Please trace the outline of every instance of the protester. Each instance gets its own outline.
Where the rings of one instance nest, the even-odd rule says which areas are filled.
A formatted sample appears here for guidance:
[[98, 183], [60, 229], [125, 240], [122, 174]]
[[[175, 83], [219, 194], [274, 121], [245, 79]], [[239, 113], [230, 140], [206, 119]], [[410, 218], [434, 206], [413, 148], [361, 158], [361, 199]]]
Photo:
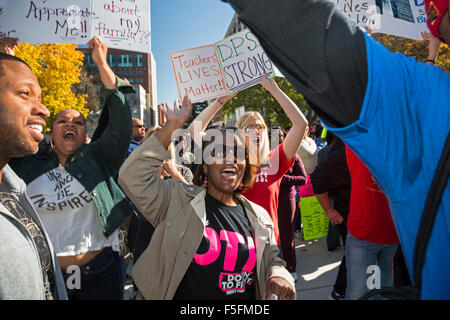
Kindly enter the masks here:
[[[148, 246], [152, 237], [155, 228], [140, 213], [137, 217], [137, 225], [136, 236], [134, 240], [132, 249], [134, 262], [136, 262]], [[170, 158], [163, 161], [160, 167], [156, 170], [156, 174], [158, 174], [161, 179], [168, 179], [172, 178], [187, 184], [192, 184], [193, 176], [191, 170], [184, 166], [176, 164], [172, 158]], [[157, 126], [149, 129], [145, 136], [144, 141], [148, 139], [153, 133], [161, 129], [161, 127]], [[168, 150], [172, 155], [172, 144], [169, 144]]]
[[[339, 138], [331, 134], [327, 135], [327, 147], [320, 151], [318, 165], [310, 177], [316, 198], [333, 226], [337, 228], [342, 238], [345, 249], [347, 233], [347, 218], [350, 202], [351, 182], [349, 172], [346, 161], [345, 150], [345, 145]], [[347, 283], [346, 276], [346, 259], [344, 255], [341, 262], [335, 284], [330, 294], [330, 298], [336, 300], [342, 300], [345, 296]], [[323, 159], [320, 154], [324, 154]]]
[[[270, 149], [267, 128], [263, 118], [258, 112], [250, 111], [241, 116], [236, 122], [235, 127], [244, 130], [249, 138], [250, 142], [250, 161], [254, 164], [258, 164], [261, 168], [257, 175], [254, 185], [243, 194], [249, 200], [261, 206], [267, 210], [274, 224], [274, 231], [278, 245], [280, 241], [279, 236], [278, 219], [277, 215], [279, 191], [281, 180], [283, 176], [292, 164], [292, 160], [298, 149], [304, 132], [307, 125], [307, 120], [292, 100], [279, 88], [274, 79], [268, 79], [265, 74], [260, 84], [268, 91], [269, 91], [280, 105], [292, 123], [292, 127], [288, 132], [283, 143], [275, 145], [271, 152]], [[194, 128], [200, 123], [201, 130], [204, 130], [211, 119], [217, 112], [233, 95], [217, 99], [199, 114], [188, 128], [195, 141], [198, 134]]]
[[127, 156], [137, 148], [139, 147], [144, 137], [146, 132], [145, 127], [142, 121], [138, 118], [132, 118], [132, 124], [133, 128], [130, 145], [129, 146]]
[[[355, 153], [365, 164], [388, 199], [392, 215], [410, 275], [413, 275], [413, 256], [419, 224], [430, 187], [450, 129], [449, 105], [450, 101], [450, 76], [437, 67], [427, 65], [398, 53], [392, 53], [365, 33], [327, 0], [284, 1], [282, 6], [271, 0], [228, 0], [237, 12], [241, 21], [249, 27], [271, 59], [285, 76], [309, 102], [315, 113], [319, 115], [329, 131], [335, 132]], [[450, 261], [450, 207], [443, 200], [439, 206], [433, 226], [433, 231], [426, 251], [427, 255], [419, 282], [413, 284], [420, 289], [422, 299], [437, 299], [450, 298], [450, 275], [445, 261]], [[427, 22], [433, 35], [450, 45], [450, 24], [447, 0], [426, 0], [425, 5], [428, 16]], [[450, 199], [450, 185], [447, 185], [441, 199]]]
[[[295, 153], [293, 163], [281, 180], [279, 195], [278, 216], [280, 236], [280, 245], [283, 259], [286, 261], [286, 267], [293, 277], [297, 282], [295, 243], [295, 229], [294, 220], [297, 207], [297, 192], [296, 187], [306, 184], [307, 176], [305, 169], [299, 156]], [[272, 129], [272, 135], [278, 131], [280, 137], [279, 140], [282, 143], [286, 134], [284, 129], [281, 128], [276, 130]]]
[[[181, 107], [172, 111], [168, 105], [164, 113], [167, 120], [163, 128], [154, 133], [147, 141], [126, 160], [119, 173], [119, 183], [141, 212], [156, 228], [149, 246], [137, 262], [133, 270], [133, 277], [139, 290], [138, 299], [268, 299], [274, 294], [280, 299], [295, 299], [295, 291], [292, 277], [284, 267], [284, 262], [277, 257], [278, 251], [272, 229], [273, 225], [266, 211], [239, 194], [254, 182], [256, 167], [249, 162], [248, 149], [238, 133], [233, 132], [227, 139], [226, 131], [214, 129], [215, 136], [210, 156], [206, 151], [201, 163], [196, 163], [194, 174], [194, 185], [188, 185], [174, 179], [163, 180], [154, 172], [170, 154], [167, 149], [172, 139], [172, 133], [186, 122], [192, 111], [192, 105], [186, 96]], [[208, 150], [206, 143], [201, 150]]]
[[50, 113], [41, 103], [41, 88], [35, 75], [27, 64], [20, 59], [5, 53], [4, 47], [5, 41], [0, 46], [0, 112], [0, 258], [0, 300], [42, 300], [67, 299], [67, 294], [60, 268], [50, 239], [39, 217], [30, 202], [25, 192], [25, 183], [13, 171], [7, 163], [12, 157], [21, 157], [37, 152], [39, 143], [44, 137], [42, 132], [46, 125], [45, 119], [49, 117]]
[[348, 233], [345, 248], [347, 275], [347, 287], [345, 300], [357, 300], [369, 291], [368, 278], [371, 274], [378, 271], [369, 269], [378, 265], [380, 272], [376, 274], [380, 277], [379, 284], [384, 288], [393, 286], [393, 258], [398, 246], [398, 237], [394, 226], [386, 197], [378, 186], [367, 168], [350, 149], [346, 147], [346, 157], [351, 179], [351, 188], [350, 205], [347, 224]]
[[112, 299], [122, 299], [123, 284], [121, 271], [123, 262], [118, 253], [119, 249], [118, 228], [133, 209], [123, 193], [115, 182], [115, 177], [126, 155], [130, 140], [132, 129], [131, 112], [122, 92], [132, 91], [132, 87], [117, 78], [106, 62], [107, 46], [95, 37], [88, 42], [88, 46], [93, 49], [92, 57], [98, 68], [103, 86], [102, 96], [106, 104], [103, 111], [108, 111], [108, 123], [103, 133], [89, 144], [85, 144], [86, 120], [77, 110], [65, 109], [55, 116], [50, 136], [51, 148], [41, 147], [37, 154], [20, 159], [11, 164], [16, 172], [27, 183], [27, 194], [40, 217], [53, 243], [58, 260], [66, 280], [70, 278], [73, 266], [79, 266], [81, 279], [78, 286], [66, 282], [69, 300]]

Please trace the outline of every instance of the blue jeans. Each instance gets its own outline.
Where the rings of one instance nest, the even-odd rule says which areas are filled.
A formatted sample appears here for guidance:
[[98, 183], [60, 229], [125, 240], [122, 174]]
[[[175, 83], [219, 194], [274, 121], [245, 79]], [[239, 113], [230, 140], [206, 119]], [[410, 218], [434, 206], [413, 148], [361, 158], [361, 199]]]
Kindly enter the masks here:
[[[369, 291], [368, 283], [369, 277], [380, 277], [379, 282], [381, 287], [393, 287], [393, 258], [399, 244], [383, 245], [371, 242], [361, 240], [348, 233], [345, 249], [346, 262], [347, 266], [347, 289], [345, 297], [346, 300], [355, 300], [359, 298]], [[379, 275], [368, 266], [375, 266], [379, 266]]]

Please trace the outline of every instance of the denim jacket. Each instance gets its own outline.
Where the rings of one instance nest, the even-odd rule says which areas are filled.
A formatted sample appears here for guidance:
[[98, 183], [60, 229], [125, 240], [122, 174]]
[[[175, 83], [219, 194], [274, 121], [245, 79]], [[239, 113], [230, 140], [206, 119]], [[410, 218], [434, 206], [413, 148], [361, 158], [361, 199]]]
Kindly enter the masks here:
[[[126, 156], [132, 133], [131, 112], [123, 93], [132, 92], [132, 87], [117, 77], [117, 88], [113, 89], [102, 88], [102, 97], [106, 104], [102, 113], [107, 112], [108, 123], [100, 138], [88, 144], [84, 144], [73, 154], [69, 157], [65, 164], [65, 170], [78, 180], [90, 194], [97, 209], [98, 216], [104, 235], [108, 236], [119, 227], [133, 210], [130, 202], [117, 184], [115, 178]], [[27, 184], [43, 174], [59, 166], [59, 162], [55, 153], [45, 145], [41, 145], [37, 154], [10, 161], [10, 165], [21, 179]]]

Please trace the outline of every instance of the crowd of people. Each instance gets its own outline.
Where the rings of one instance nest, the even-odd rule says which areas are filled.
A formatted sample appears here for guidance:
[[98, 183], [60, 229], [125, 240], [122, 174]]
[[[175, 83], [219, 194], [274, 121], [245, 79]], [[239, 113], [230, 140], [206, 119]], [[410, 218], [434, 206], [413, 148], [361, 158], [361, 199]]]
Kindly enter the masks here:
[[[434, 39], [427, 64], [388, 51], [333, 7], [320, 4], [326, 0], [287, 1], [282, 6], [270, 0], [229, 0], [243, 22], [249, 25], [270, 57], [321, 118], [321, 124], [310, 125], [298, 107], [278, 86], [275, 80], [264, 75], [261, 84], [275, 99], [292, 123], [288, 130], [268, 124], [258, 111], [247, 111], [230, 128], [210, 125], [213, 116], [237, 93], [215, 99], [182, 131], [192, 112], [192, 104], [187, 96], [179, 103], [161, 105], [165, 121], [163, 127], [146, 128], [141, 120], [133, 117], [124, 94], [134, 90], [128, 82], [116, 76], [106, 62], [107, 48], [96, 36], [88, 42], [101, 79], [104, 105], [97, 129], [88, 142], [84, 115], [69, 107], [54, 116], [47, 146], [42, 133], [50, 113], [41, 103], [41, 88], [31, 68], [14, 54], [14, 41], [2, 39], [0, 65], [0, 299], [85, 300], [121, 300], [127, 275], [124, 257], [121, 253], [119, 231], [126, 224], [126, 244], [131, 255], [129, 264], [137, 299], [214, 300], [296, 299], [297, 264], [295, 250], [296, 217], [299, 198], [314, 196], [342, 240], [345, 252], [329, 299], [359, 299], [369, 291], [367, 268], [377, 265], [381, 271], [381, 287], [412, 285], [419, 299], [450, 299], [450, 283], [447, 265], [450, 260], [449, 187], [445, 181], [422, 260], [416, 251], [424, 208], [439, 162], [448, 163], [450, 76], [432, 65], [439, 47]], [[430, 30], [438, 41], [450, 43], [450, 20], [447, 0], [426, 1], [427, 12], [433, 12], [428, 21]], [[327, 75], [327, 81], [321, 81], [318, 73]]]

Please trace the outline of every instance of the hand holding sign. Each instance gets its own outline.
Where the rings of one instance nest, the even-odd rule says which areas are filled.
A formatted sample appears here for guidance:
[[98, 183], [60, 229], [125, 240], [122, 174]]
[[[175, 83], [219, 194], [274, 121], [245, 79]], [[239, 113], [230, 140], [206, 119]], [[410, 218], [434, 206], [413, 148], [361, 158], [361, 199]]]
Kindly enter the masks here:
[[266, 72], [265, 74], [264, 72], [263, 77], [261, 81], [261, 84], [265, 89], [271, 93], [273, 92], [273, 90], [278, 88], [278, 86], [275, 80], [272, 78], [269, 79]]
[[114, 73], [107, 63], [107, 59], [106, 61], [108, 47], [101, 40], [94, 36], [88, 43], [88, 47], [93, 49], [92, 54], [93, 61], [97, 65], [99, 72], [101, 80], [104, 86], [109, 89], [114, 89], [117, 85], [116, 77]]
[[223, 106], [225, 104], [229, 101], [236, 96], [237, 96], [238, 92], [234, 92], [228, 95], [223, 97], [217, 98], [217, 102]]
[[95, 37], [93, 37], [88, 43], [88, 47], [93, 49], [92, 54], [92, 58], [95, 64], [98, 66], [104, 63], [107, 63], [106, 56], [107, 58], [107, 52], [108, 48], [107, 47], [99, 38]]

